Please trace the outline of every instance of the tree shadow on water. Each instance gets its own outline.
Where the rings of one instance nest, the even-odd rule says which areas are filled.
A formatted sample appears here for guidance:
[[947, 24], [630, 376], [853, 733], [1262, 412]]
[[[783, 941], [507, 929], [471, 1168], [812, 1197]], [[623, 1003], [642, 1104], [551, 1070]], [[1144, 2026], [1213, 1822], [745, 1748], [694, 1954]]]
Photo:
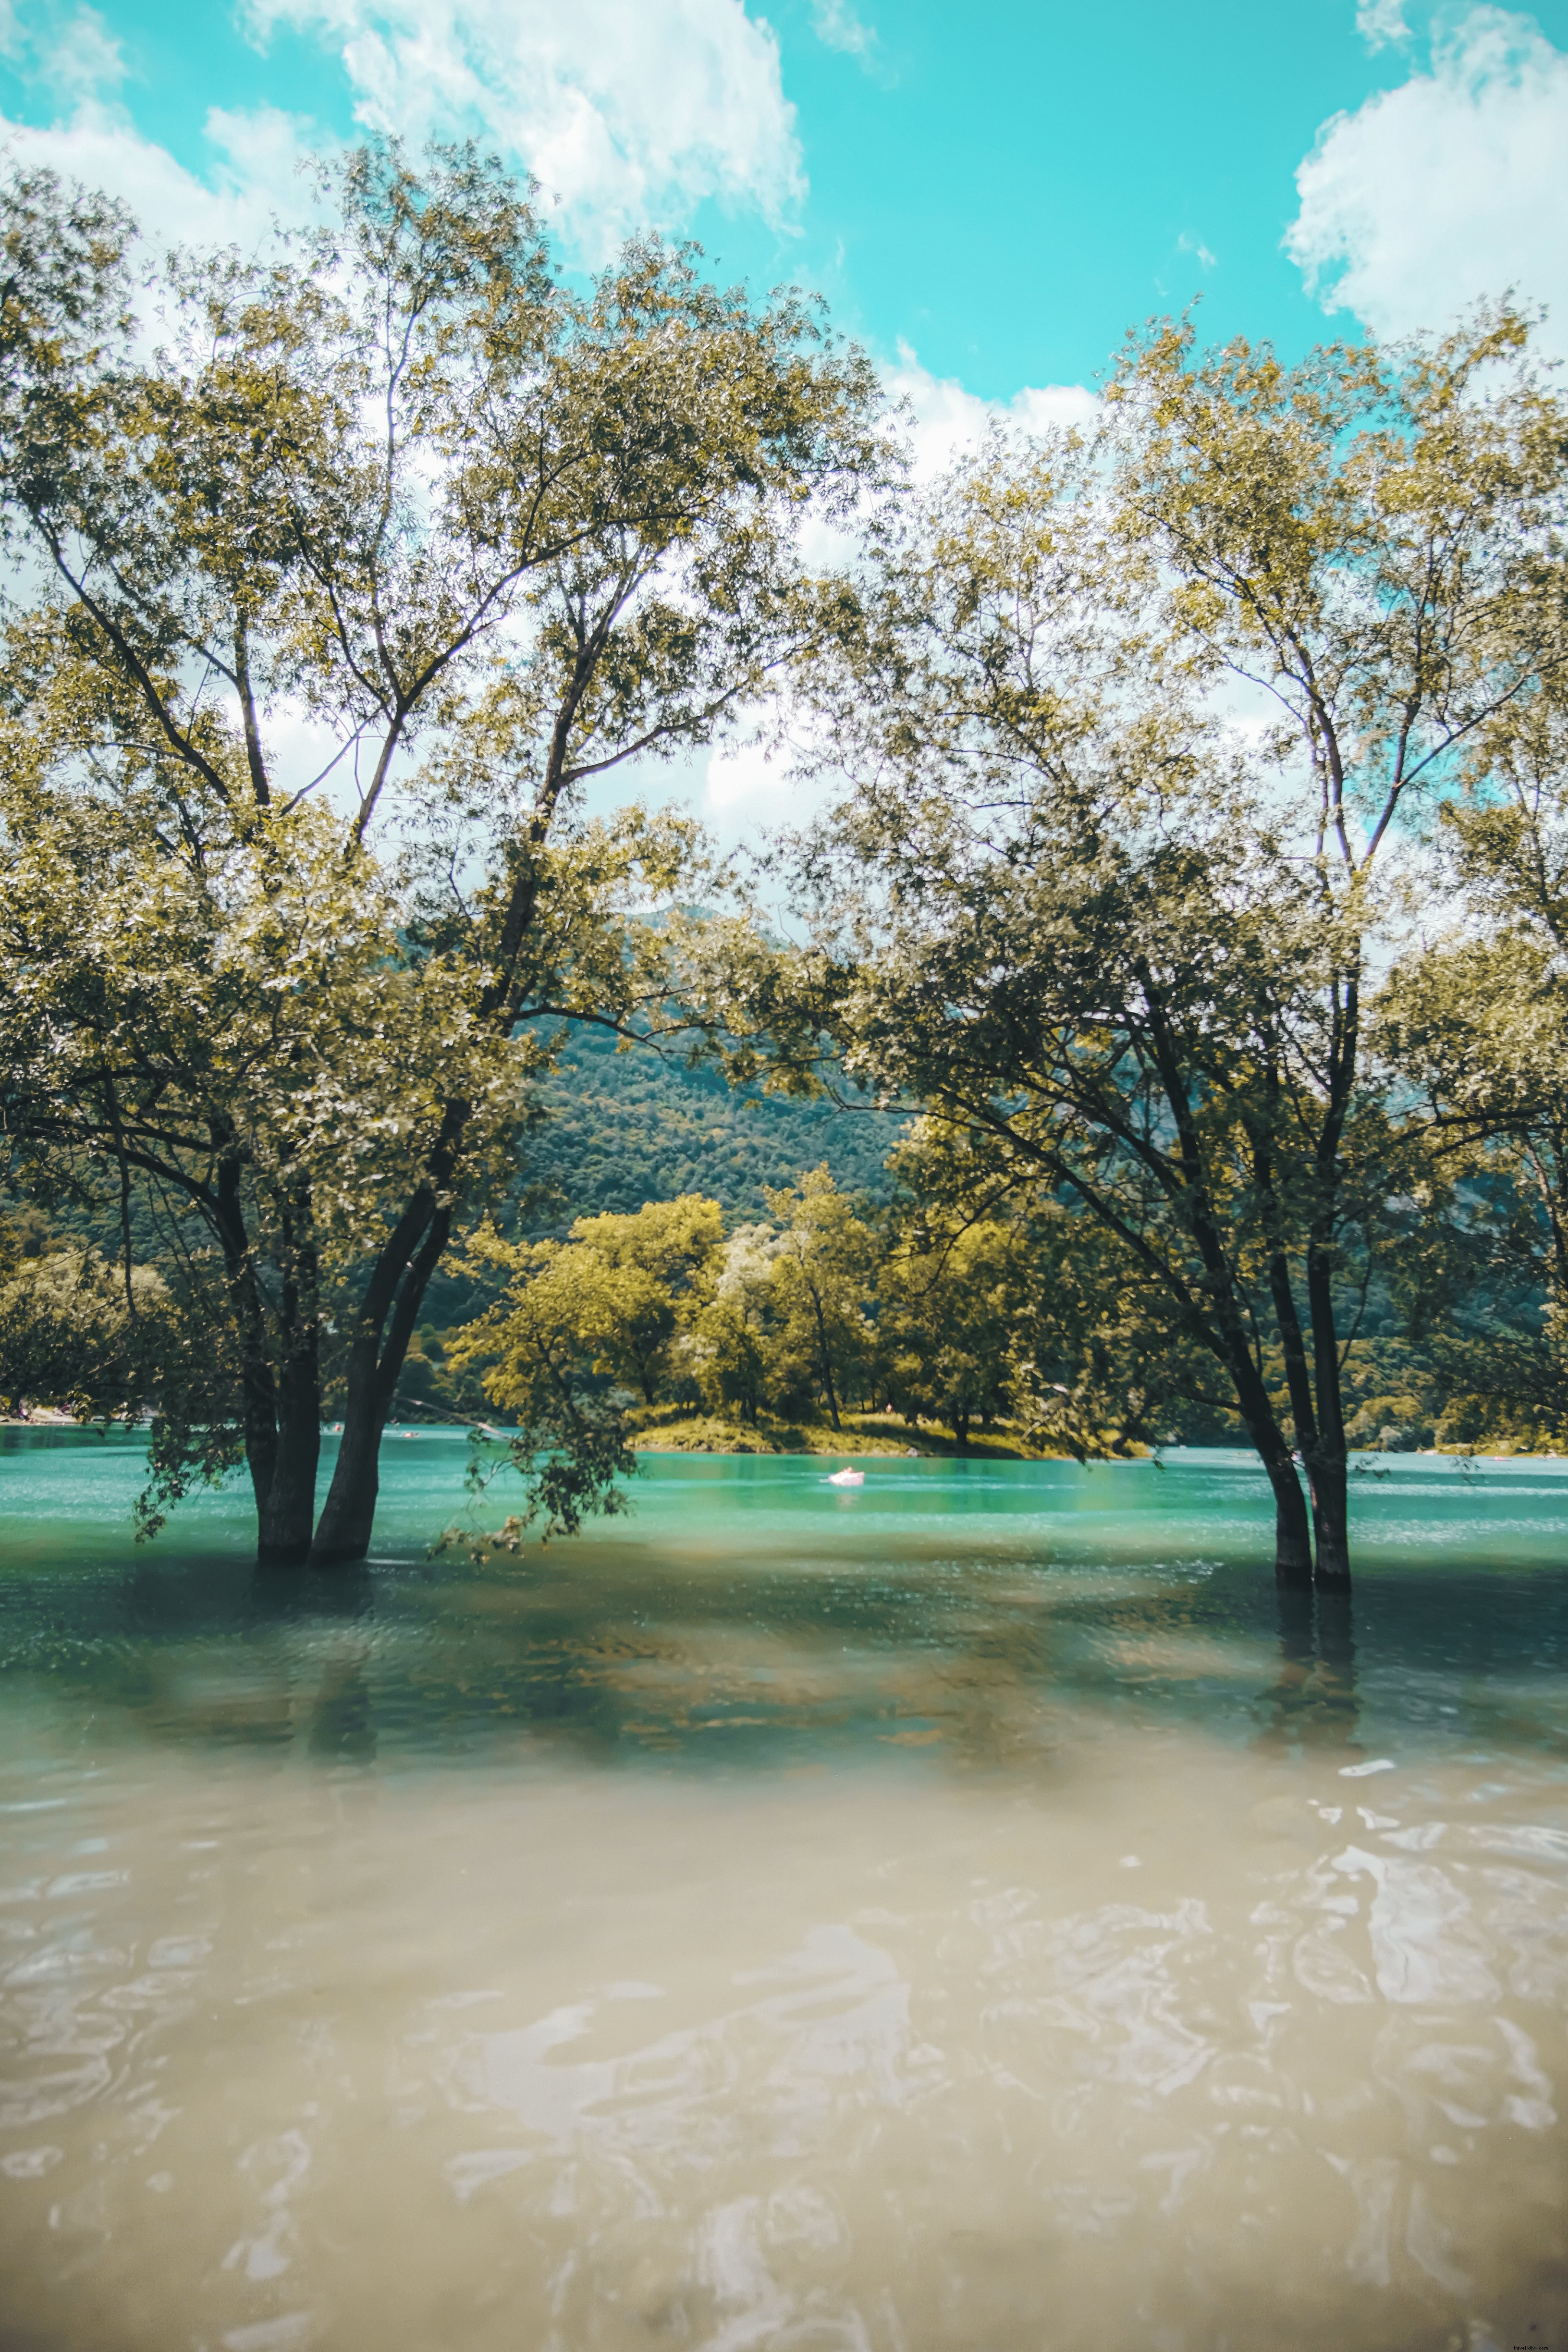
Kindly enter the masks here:
[[1350, 1592], [1321, 1592], [1280, 1585], [1277, 1589], [1279, 1658], [1279, 1676], [1260, 1699], [1267, 1717], [1258, 1746], [1280, 1750], [1346, 1751], [1352, 1748], [1359, 1715], [1356, 1689], [1354, 1622]]
[[311, 1757], [321, 1762], [363, 1767], [375, 1763], [378, 1747], [373, 1691], [366, 1673], [367, 1654], [356, 1648], [331, 1657], [323, 1664], [321, 1682], [311, 1707], [308, 1745]]

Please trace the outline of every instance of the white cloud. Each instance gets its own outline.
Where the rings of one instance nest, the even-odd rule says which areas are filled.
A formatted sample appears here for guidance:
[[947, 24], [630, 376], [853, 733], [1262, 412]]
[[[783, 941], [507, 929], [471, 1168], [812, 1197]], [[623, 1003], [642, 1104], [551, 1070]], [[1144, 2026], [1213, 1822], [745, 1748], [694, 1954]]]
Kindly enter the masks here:
[[1560, 352], [1568, 345], [1568, 60], [1528, 17], [1491, 6], [1475, 8], [1434, 45], [1430, 67], [1327, 124], [1296, 175], [1301, 207], [1284, 242], [1325, 309], [1347, 308], [1380, 334], [1446, 325], [1466, 304], [1511, 287], [1521, 299], [1553, 308], [1547, 340]]
[[812, 0], [811, 19], [813, 32], [824, 46], [853, 57], [869, 68], [875, 58], [879, 39], [876, 30], [861, 22], [849, 0]]
[[120, 45], [93, 8], [84, 7], [47, 37], [5, 16], [0, 47], [26, 79], [57, 93], [66, 108], [49, 125], [0, 120], [0, 168], [46, 168], [123, 201], [155, 248], [182, 242], [253, 247], [267, 236], [274, 217], [297, 222], [313, 211], [313, 190], [298, 165], [322, 141], [310, 122], [270, 108], [244, 111], [209, 110], [203, 128], [205, 171], [195, 173], [140, 131], [118, 92], [128, 77]]
[[[579, 256], [599, 261], [626, 232], [651, 226], [678, 226], [704, 196], [756, 208], [781, 222], [803, 189], [792, 110], [783, 96], [777, 45], [768, 27], [735, 0], [251, 0], [251, 22], [259, 35], [284, 20], [339, 50], [363, 124], [420, 142], [429, 136], [475, 134], [533, 173], [563, 206], [563, 232]], [[93, 9], [82, 8], [47, 43], [13, 34], [8, 46], [31, 79], [58, 93], [63, 111], [47, 128], [0, 121], [0, 142], [16, 164], [43, 164], [123, 198], [157, 244], [175, 239], [255, 244], [275, 215], [296, 221], [313, 210], [312, 188], [297, 165], [328, 142], [310, 121], [272, 109], [208, 113], [204, 159], [192, 170], [141, 133], [118, 93], [125, 72], [118, 47]]]
[[1408, 40], [1412, 37], [1405, 15], [1405, 0], [1360, 0], [1356, 14], [1356, 28], [1371, 50], [1375, 51], [1386, 46]]
[[994, 422], [1010, 423], [1028, 432], [1045, 432], [1069, 426], [1090, 427], [1098, 411], [1097, 396], [1086, 386], [1072, 384], [1023, 388], [1005, 403], [987, 402], [954, 379], [939, 379], [924, 369], [908, 345], [900, 345], [898, 366], [884, 371], [883, 383], [891, 399], [907, 401], [913, 420], [906, 428], [916, 480], [931, 479], [951, 465], [964, 448], [977, 443]]
[[245, 114], [210, 110], [204, 131], [208, 161], [205, 178], [181, 165], [163, 147], [144, 138], [121, 104], [87, 96], [64, 118], [47, 128], [0, 120], [0, 154], [9, 167], [47, 168], [124, 201], [155, 250], [172, 243], [235, 244], [252, 248], [267, 236], [275, 215], [285, 221], [302, 219], [312, 208], [312, 190], [296, 168], [311, 145], [311, 127], [269, 108]]
[[1177, 237], [1177, 250], [1195, 258], [1206, 271], [1218, 268], [1217, 257], [1202, 240], [1194, 237], [1185, 231]]
[[88, 6], [79, 11], [42, 62], [45, 77], [65, 93], [80, 97], [119, 85], [126, 76], [120, 42], [109, 32], [98, 12]]
[[766, 23], [748, 16], [742, 0], [251, 0], [250, 16], [258, 37], [283, 22], [337, 47], [364, 126], [419, 142], [431, 135], [474, 135], [525, 164], [564, 208], [566, 232], [585, 259], [605, 259], [623, 235], [649, 226], [679, 226], [697, 203], [711, 197], [783, 223], [804, 190], [793, 109], [784, 96], [777, 41]]

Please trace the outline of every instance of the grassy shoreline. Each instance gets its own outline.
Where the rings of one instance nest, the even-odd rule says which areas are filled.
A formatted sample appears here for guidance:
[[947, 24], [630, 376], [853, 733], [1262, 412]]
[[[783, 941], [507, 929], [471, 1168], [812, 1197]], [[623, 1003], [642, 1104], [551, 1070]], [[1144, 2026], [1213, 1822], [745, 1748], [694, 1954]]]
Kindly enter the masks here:
[[846, 1459], [886, 1457], [959, 1458], [984, 1460], [1041, 1460], [1054, 1457], [1027, 1444], [1016, 1432], [1003, 1426], [973, 1434], [964, 1447], [949, 1429], [931, 1424], [910, 1424], [892, 1415], [844, 1414], [842, 1429], [836, 1433], [827, 1423], [793, 1422], [764, 1416], [753, 1426], [683, 1410], [653, 1408], [637, 1412], [632, 1444], [637, 1453], [695, 1453], [734, 1455], [802, 1454]]

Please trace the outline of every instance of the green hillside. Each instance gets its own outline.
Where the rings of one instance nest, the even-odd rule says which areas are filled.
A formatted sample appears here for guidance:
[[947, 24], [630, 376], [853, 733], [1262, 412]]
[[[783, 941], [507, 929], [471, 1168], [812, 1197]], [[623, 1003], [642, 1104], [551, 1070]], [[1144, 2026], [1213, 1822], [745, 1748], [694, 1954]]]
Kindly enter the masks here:
[[766, 1213], [763, 1187], [792, 1185], [802, 1171], [826, 1160], [840, 1188], [884, 1200], [890, 1190], [884, 1163], [902, 1123], [878, 1111], [760, 1096], [755, 1089], [734, 1089], [712, 1068], [693, 1069], [643, 1046], [617, 1053], [615, 1037], [603, 1031], [579, 1027], [570, 1040], [560, 1068], [542, 1091], [549, 1117], [525, 1143], [525, 1181], [549, 1187], [553, 1197], [529, 1220], [539, 1234], [563, 1234], [574, 1218], [603, 1213], [634, 1213], [645, 1202], [698, 1191], [719, 1200], [731, 1219]]

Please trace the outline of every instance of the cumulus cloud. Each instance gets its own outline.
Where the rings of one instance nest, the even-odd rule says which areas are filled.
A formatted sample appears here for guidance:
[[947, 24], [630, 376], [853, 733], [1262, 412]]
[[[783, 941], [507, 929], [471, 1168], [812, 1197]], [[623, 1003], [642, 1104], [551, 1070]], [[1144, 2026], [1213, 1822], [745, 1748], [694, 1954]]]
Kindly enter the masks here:
[[82, 97], [116, 87], [126, 78], [121, 47], [95, 9], [84, 5], [68, 23], [62, 37], [51, 44], [22, 36], [19, 26], [10, 47], [34, 61], [40, 76], [64, 93]]
[[236, 111], [210, 109], [204, 125], [205, 169], [194, 172], [141, 132], [121, 94], [127, 77], [121, 47], [95, 10], [86, 6], [45, 36], [8, 22], [5, 51], [29, 81], [55, 94], [62, 110], [47, 125], [0, 120], [0, 159], [5, 168], [45, 168], [121, 199], [156, 247], [187, 241], [254, 247], [266, 236], [275, 218], [289, 223], [310, 216], [314, 192], [298, 166], [323, 138], [309, 121], [271, 108]]
[[[1568, 56], [1550, 44], [1530, 17], [1482, 5], [1435, 41], [1428, 67], [1327, 124], [1297, 174], [1300, 207], [1284, 243], [1326, 310], [1348, 309], [1380, 334], [1443, 326], [1476, 299], [1512, 288], [1521, 299], [1551, 308], [1547, 341], [1559, 352], [1568, 351], [1568, 247], [1562, 227], [1568, 212]], [[1391, 26], [1400, 11], [1374, 0], [1362, 18]]]
[[713, 198], [784, 223], [804, 189], [793, 109], [784, 96], [777, 41], [766, 23], [748, 16], [742, 0], [251, 0], [250, 21], [258, 39], [283, 22], [336, 49], [354, 95], [357, 119], [368, 129], [409, 137], [474, 135], [526, 165], [563, 206], [567, 235], [585, 260], [602, 260], [629, 230], [679, 225], [700, 200]]
[[[784, 97], [777, 44], [767, 24], [749, 17], [741, 0], [250, 0], [248, 23], [258, 42], [283, 22], [337, 53], [363, 126], [420, 143], [428, 137], [472, 135], [533, 173], [560, 205], [563, 237], [581, 259], [600, 262], [629, 231], [679, 226], [703, 198], [756, 210], [782, 225], [804, 191], [793, 110]], [[120, 93], [125, 72], [118, 46], [93, 8], [83, 7], [47, 41], [19, 34], [0, 0], [0, 42], [35, 85], [55, 92], [61, 112], [47, 127], [0, 121], [0, 141], [16, 163], [43, 163], [123, 197], [156, 236], [254, 241], [274, 215], [295, 220], [311, 210], [311, 190], [298, 163], [327, 141], [310, 120], [272, 109], [208, 113], [204, 161], [192, 171], [140, 132]]]
[[1097, 396], [1086, 386], [1071, 384], [1023, 388], [1007, 402], [986, 401], [953, 379], [939, 379], [924, 368], [910, 346], [900, 345], [898, 364], [884, 372], [883, 382], [890, 398], [906, 403], [911, 417], [905, 429], [917, 480], [931, 479], [954, 461], [963, 449], [976, 443], [994, 422], [1010, 423], [1030, 433], [1070, 426], [1089, 427], [1097, 415]]
[[140, 132], [122, 105], [97, 97], [87, 97], [53, 124], [42, 127], [0, 120], [0, 153], [10, 167], [45, 168], [123, 200], [155, 248], [177, 243], [235, 244], [250, 250], [267, 236], [274, 218], [295, 222], [309, 215], [313, 192], [296, 168], [311, 143], [310, 127], [271, 108], [237, 113], [212, 110], [205, 121], [207, 173], [200, 177]]

